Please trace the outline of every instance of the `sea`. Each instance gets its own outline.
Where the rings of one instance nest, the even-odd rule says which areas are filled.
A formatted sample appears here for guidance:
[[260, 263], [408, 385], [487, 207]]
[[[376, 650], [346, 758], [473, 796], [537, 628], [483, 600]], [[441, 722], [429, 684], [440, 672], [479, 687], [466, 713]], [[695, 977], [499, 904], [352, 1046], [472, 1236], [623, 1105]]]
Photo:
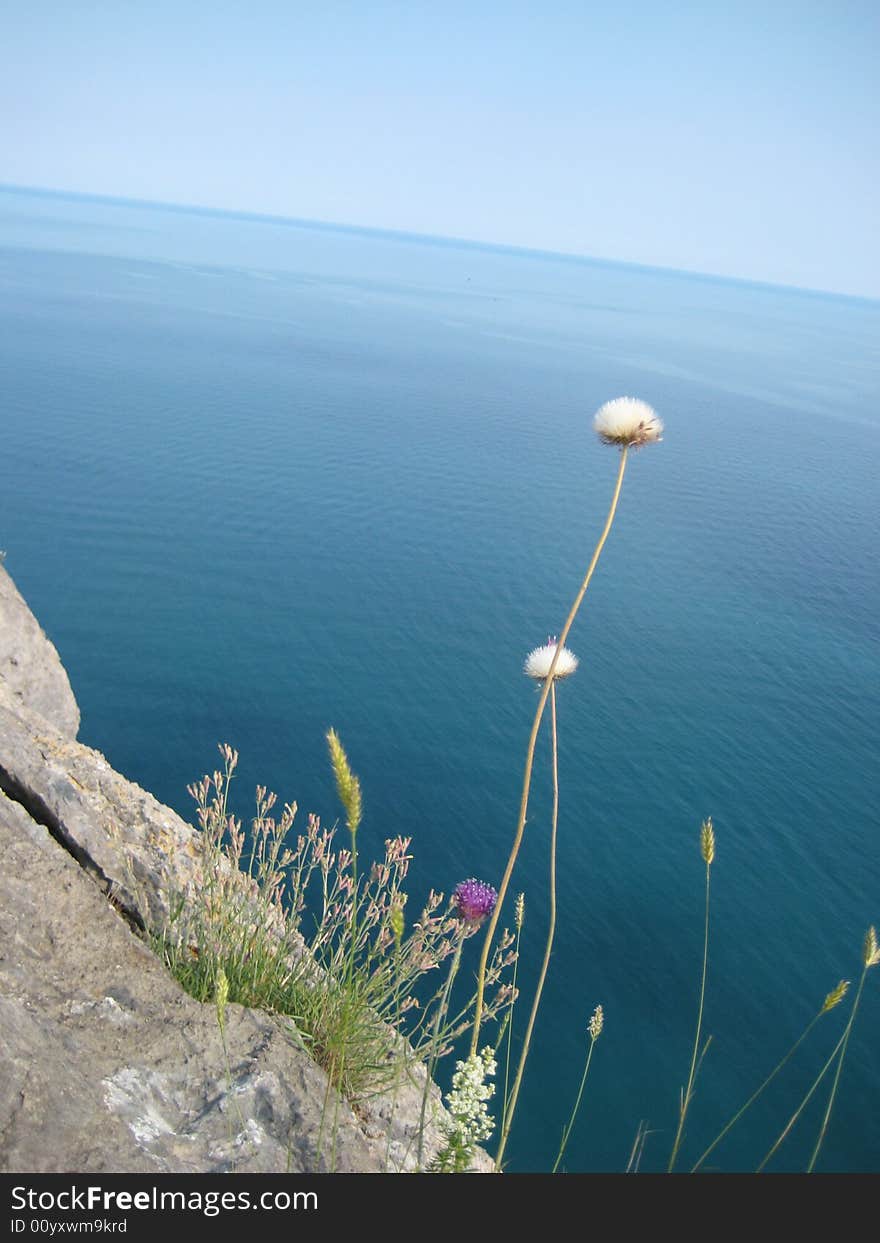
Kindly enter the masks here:
[[[246, 818], [258, 783], [330, 825], [341, 818], [324, 740], [334, 726], [363, 785], [362, 860], [380, 856], [387, 836], [411, 836], [409, 924], [427, 895], [473, 877], [498, 886], [514, 835], [537, 687], [522, 672], [527, 653], [560, 631], [606, 517], [620, 457], [591, 428], [598, 406], [623, 394], [650, 402], [665, 423], [663, 441], [630, 453], [617, 516], [568, 644], [581, 663], [559, 687], [559, 870], [557, 936], [505, 1164], [510, 1173], [551, 1170], [580, 1084], [595, 1006], [605, 1017], [561, 1169], [580, 1173], [666, 1170], [694, 1047], [702, 969], [706, 888], [699, 827], [710, 816], [716, 833], [698, 1075], [676, 1170], [688, 1170], [779, 1064], [842, 978], [852, 983], [706, 1160], [703, 1170], [753, 1172], [797, 1114], [768, 1171], [806, 1169], [841, 1070], [817, 1170], [852, 1173], [880, 1171], [880, 968], [868, 970], [841, 1066], [833, 1056], [853, 1010], [867, 928], [880, 922], [880, 573], [880, 302], [526, 250], [324, 224], [6, 188], [0, 191], [0, 424], [3, 453], [0, 536], [6, 567], [60, 653], [82, 711], [81, 740], [190, 821], [188, 784], [218, 766], [220, 742], [240, 751], [234, 810]], [[525, 837], [501, 923], [511, 925], [513, 895], [525, 894], [513, 1051], [521, 1040], [547, 933], [551, 800], [549, 734], [542, 729]], [[465, 944], [458, 983], [471, 991], [481, 943]], [[446, 1089], [460, 1047], [437, 1070]]]

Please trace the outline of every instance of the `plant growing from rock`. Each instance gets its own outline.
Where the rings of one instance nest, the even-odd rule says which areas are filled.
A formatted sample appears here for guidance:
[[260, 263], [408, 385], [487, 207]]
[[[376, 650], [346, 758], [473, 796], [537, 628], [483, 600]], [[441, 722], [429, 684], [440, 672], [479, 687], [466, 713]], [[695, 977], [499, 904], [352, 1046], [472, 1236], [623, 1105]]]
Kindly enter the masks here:
[[[418, 918], [404, 931], [411, 838], [387, 838], [383, 858], [358, 869], [355, 851], [337, 843], [335, 828], [325, 829], [316, 815], [309, 815], [301, 833], [295, 830], [297, 804], [289, 802], [276, 812], [277, 796], [259, 786], [249, 833], [230, 808], [230, 790], [238, 759], [237, 751], [222, 744], [223, 767], [189, 787], [197, 806], [200, 843], [196, 883], [176, 896], [168, 923], [154, 935], [154, 943], [186, 991], [202, 1001], [214, 1001], [221, 978], [227, 1000], [290, 1018], [296, 1038], [327, 1073], [332, 1085], [355, 1107], [390, 1088], [419, 1064], [432, 1067], [472, 1025], [473, 996], [450, 1014], [446, 979], [431, 991], [431, 975], [461, 952], [462, 926], [459, 903], [432, 889]], [[494, 1018], [510, 1005], [511, 987], [503, 978], [513, 961], [511, 934], [500, 939], [487, 974], [492, 995], [486, 1016]], [[344, 791], [347, 763], [337, 737], [334, 760], [338, 788]], [[357, 826], [353, 785], [345, 806], [353, 847]]]
[[491, 1137], [494, 1129], [494, 1122], [488, 1110], [488, 1102], [494, 1094], [495, 1086], [486, 1081], [495, 1075], [497, 1066], [492, 1048], [487, 1047], [477, 1054], [470, 1054], [466, 1060], [457, 1062], [451, 1089], [446, 1098], [450, 1116], [444, 1125], [446, 1144], [431, 1164], [431, 1171], [441, 1173], [460, 1173], [466, 1171], [472, 1159], [474, 1147]]

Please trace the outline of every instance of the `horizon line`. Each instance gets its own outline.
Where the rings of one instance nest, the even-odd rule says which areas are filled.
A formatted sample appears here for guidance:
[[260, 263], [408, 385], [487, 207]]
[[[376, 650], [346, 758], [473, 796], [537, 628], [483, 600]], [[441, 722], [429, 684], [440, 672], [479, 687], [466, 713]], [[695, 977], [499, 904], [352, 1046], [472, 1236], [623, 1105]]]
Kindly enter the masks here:
[[842, 292], [685, 268], [680, 268], [509, 243], [486, 241], [452, 235], [432, 234], [416, 231], [284, 215], [233, 208], [155, 200], [92, 192], [0, 182], [0, 192], [30, 194], [108, 204], [149, 208], [178, 213], [226, 217], [250, 221], [347, 233], [366, 234], [389, 239], [494, 251], [534, 258], [547, 258], [655, 272], [702, 280], [726, 282], [768, 289], [875, 304], [880, 300], [880, 296]]

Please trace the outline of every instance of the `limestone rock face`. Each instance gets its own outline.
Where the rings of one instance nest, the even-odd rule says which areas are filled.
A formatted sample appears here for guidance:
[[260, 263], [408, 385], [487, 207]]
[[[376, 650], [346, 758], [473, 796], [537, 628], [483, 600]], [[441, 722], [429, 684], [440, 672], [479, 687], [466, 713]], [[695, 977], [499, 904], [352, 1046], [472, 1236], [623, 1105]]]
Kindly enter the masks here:
[[57, 732], [46, 719], [16, 703], [6, 687], [0, 682], [0, 786], [59, 841], [91, 876], [142, 926], [162, 927], [167, 920], [172, 893], [185, 891], [195, 875], [196, 833], [172, 810], [115, 771], [103, 755]]
[[5, 686], [14, 701], [45, 717], [64, 736], [75, 739], [80, 725], [80, 713], [65, 670], [55, 648], [42, 630], [4, 567], [0, 563], [0, 686]]
[[[418, 1142], [426, 1070], [418, 1065], [391, 1092], [371, 1099], [355, 1114], [306, 1052], [292, 1022], [230, 1004], [226, 1011], [224, 1047], [215, 1007], [189, 998], [137, 932], [166, 925], [173, 899], [199, 883], [199, 834], [171, 810], [113, 769], [103, 755], [75, 741], [80, 715], [62, 664], [6, 572], [0, 571], [0, 1172], [318, 1172], [335, 1171], [378, 1172], [424, 1167], [443, 1143], [441, 1096], [436, 1084], [429, 1084], [421, 1157]], [[491, 1159], [478, 1150], [472, 1168], [490, 1171]], [[389, 1030], [389, 1052], [398, 1038]]]
[[[214, 1006], [200, 1004], [186, 994], [72, 858], [21, 807], [0, 794], [0, 1031], [0, 1169], [9, 1172], [301, 1172], [329, 1170], [330, 1143], [319, 1154], [318, 1139], [325, 1099], [330, 1119], [338, 1103], [323, 1074], [275, 1020], [231, 1004], [226, 1011], [226, 1057]], [[345, 1102], [339, 1101], [335, 1170], [380, 1172], [384, 1167], [384, 1147], [366, 1137]]]

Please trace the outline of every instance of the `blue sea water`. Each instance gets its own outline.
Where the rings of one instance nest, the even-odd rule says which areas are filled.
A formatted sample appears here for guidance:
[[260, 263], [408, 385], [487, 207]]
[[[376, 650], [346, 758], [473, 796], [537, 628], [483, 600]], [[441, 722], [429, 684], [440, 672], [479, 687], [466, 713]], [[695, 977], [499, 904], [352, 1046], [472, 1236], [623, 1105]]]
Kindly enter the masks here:
[[[880, 585], [877, 562], [880, 449], [880, 303], [585, 260], [315, 225], [7, 190], [0, 192], [0, 352], [4, 462], [0, 531], [7, 567], [61, 653], [82, 709], [81, 739], [106, 753], [113, 765], [189, 817], [187, 783], [215, 767], [220, 740], [240, 749], [239, 812], [259, 781], [331, 822], [338, 815], [323, 737], [335, 725], [365, 788], [364, 856], [396, 832], [413, 835], [412, 903], [469, 875], [498, 883], [514, 829], [536, 689], [521, 673], [525, 654], [560, 628], [606, 515], [619, 459], [590, 430], [594, 409], [620, 393], [647, 399], [666, 421], [664, 443], [631, 455], [617, 519], [569, 643], [582, 663], [560, 690], [560, 927], [508, 1158], [510, 1170], [549, 1170], [581, 1076], [589, 1014], [601, 1002], [606, 1018], [565, 1166], [576, 1171], [624, 1170], [641, 1121], [650, 1129], [640, 1169], [665, 1169], [691, 1054], [700, 981], [705, 886], [698, 827], [711, 814], [717, 833], [704, 1035], [713, 1037], [700, 1072], [680, 1165], [686, 1169], [778, 1061], [842, 977], [858, 982], [864, 931], [880, 919], [877, 732], [880, 721]], [[851, 1172], [880, 1170], [880, 969], [868, 974], [819, 1168]], [[845, 1004], [823, 1019], [767, 1093], [712, 1156], [712, 1169], [755, 1169], [831, 1053], [849, 1014]], [[547, 921], [548, 743], [543, 737], [523, 852], [511, 892], [526, 892], [520, 1027], [530, 1003]], [[804, 1169], [831, 1089], [827, 1075], [771, 1169]], [[472, 979], [480, 942], [468, 942], [462, 975]]]

